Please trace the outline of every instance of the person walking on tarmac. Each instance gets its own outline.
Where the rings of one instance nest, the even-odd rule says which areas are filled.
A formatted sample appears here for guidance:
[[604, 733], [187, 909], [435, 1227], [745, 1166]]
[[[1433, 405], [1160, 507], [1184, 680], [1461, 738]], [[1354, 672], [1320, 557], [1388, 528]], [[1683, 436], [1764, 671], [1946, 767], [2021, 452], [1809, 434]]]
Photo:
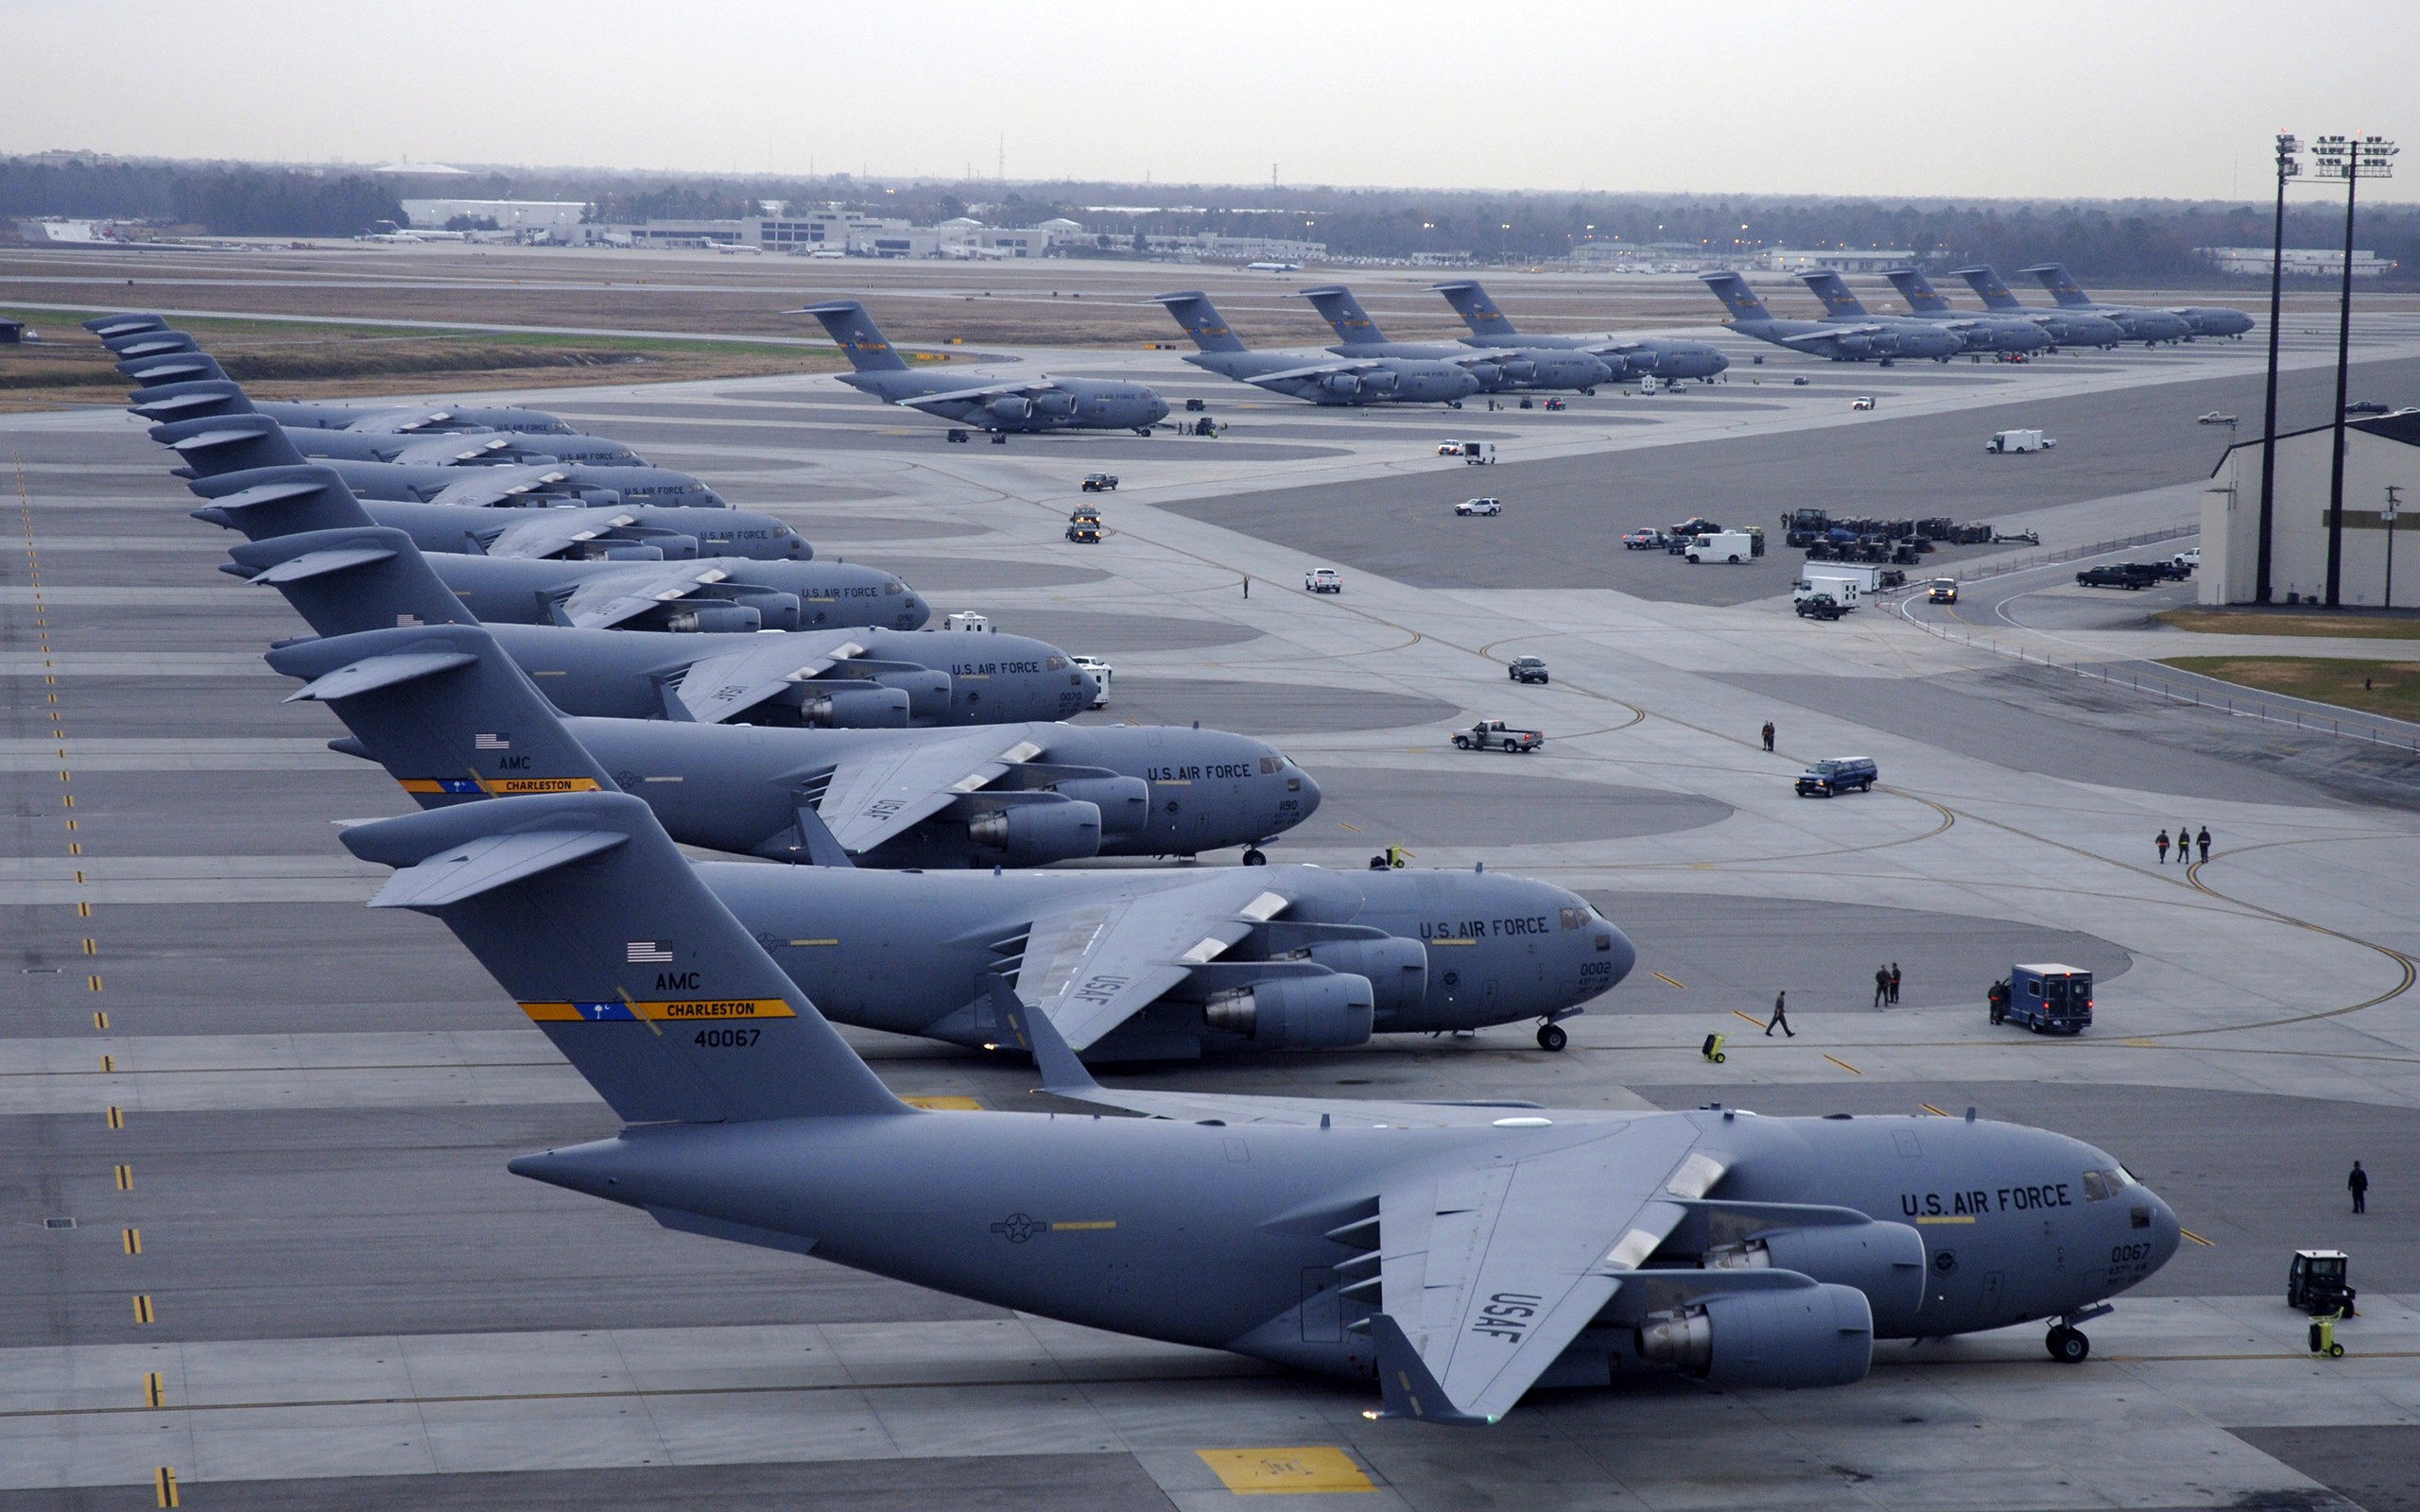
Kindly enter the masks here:
[[2192, 860], [2190, 832], [2189, 827], [2181, 823], [2177, 828], [2176, 836], [2177, 860], [2179, 865], [2190, 865]]
[[2204, 863], [2209, 859], [2212, 838], [2207, 827], [2204, 825], [2200, 829], [2196, 838], [2201, 861]]
[[2155, 843], [2158, 849], [2159, 858], [2162, 865], [2167, 863], [2169, 845], [2169, 838], [2167, 831], [2163, 829], [2159, 833]]
[[2347, 1187], [2351, 1194], [2353, 1213], [2360, 1214], [2366, 1213], [2366, 1194], [2369, 1187], [2369, 1178], [2357, 1159], [2347, 1178]]
[[1874, 1006], [1879, 1007], [1885, 1005], [1889, 998], [1891, 987], [1891, 973], [1888, 967], [1877, 967], [1875, 976]]
[[1761, 733], [1764, 750], [1768, 753], [1774, 752], [1775, 728], [1772, 721], [1766, 721], [1763, 726]]
[[1776, 1027], [1780, 1028], [1787, 1038], [1794, 1038], [1794, 1032], [1788, 1024], [1786, 1013], [1786, 990], [1776, 993], [1772, 1016], [1765, 1029], [1765, 1036], [1769, 1038]]
[[1902, 975], [1899, 964], [1894, 961], [1889, 966], [1887, 1002], [1889, 1005], [1895, 1005], [1899, 1003]]

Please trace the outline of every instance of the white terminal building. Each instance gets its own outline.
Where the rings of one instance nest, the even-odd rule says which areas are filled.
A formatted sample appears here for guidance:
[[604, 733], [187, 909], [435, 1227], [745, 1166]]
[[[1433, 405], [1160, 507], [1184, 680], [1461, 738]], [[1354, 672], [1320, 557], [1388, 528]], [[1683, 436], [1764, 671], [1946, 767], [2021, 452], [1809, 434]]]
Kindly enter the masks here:
[[[2339, 602], [2343, 608], [2420, 607], [2420, 409], [2346, 421]], [[2333, 430], [2325, 425], [2277, 436], [2272, 530], [2271, 593], [2273, 604], [2325, 602]], [[2262, 445], [2256, 435], [2231, 447], [2213, 474], [2214, 488], [2204, 496], [2198, 600], [2207, 606], [2256, 603]]]
[[456, 218], [493, 222], [498, 231], [548, 233], [552, 239], [573, 241], [586, 213], [584, 201], [532, 201], [460, 198], [424, 198], [401, 200], [409, 227], [421, 230], [443, 230]]
[[[2286, 276], [2342, 277], [2346, 256], [2342, 249], [2287, 248], [2279, 259], [2269, 247], [2216, 247], [2196, 249], [2219, 271], [2231, 274], [2267, 276], [2273, 266], [2281, 266]], [[2377, 278], [2398, 267], [2394, 260], [2379, 259], [2374, 250], [2357, 249], [2352, 253], [2352, 276], [2356, 278]]]
[[1916, 265], [1916, 255], [1909, 249], [1772, 249], [1761, 254], [1761, 265], [1766, 270], [1791, 273], [1826, 269], [1845, 273], [1875, 273]]

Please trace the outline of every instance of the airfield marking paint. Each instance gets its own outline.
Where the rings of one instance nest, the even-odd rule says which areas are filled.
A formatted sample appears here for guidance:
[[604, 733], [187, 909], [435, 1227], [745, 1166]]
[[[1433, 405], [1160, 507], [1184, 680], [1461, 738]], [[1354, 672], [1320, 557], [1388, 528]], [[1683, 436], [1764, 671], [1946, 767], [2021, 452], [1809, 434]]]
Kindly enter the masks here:
[[1831, 1062], [1853, 1074], [1862, 1075], [1862, 1071], [1858, 1068], [1827, 1053], [1822, 1057]]
[[1762, 1026], [1766, 1022], [1743, 1011], [1735, 1008], [1731, 1010], [1735, 1016], [1754, 1025]]
[[1944, 1110], [1927, 1103], [1920, 1103], [1919, 1107], [1927, 1112], [1935, 1116], [1944, 1117], [1950, 1116]]
[[2183, 1237], [2198, 1245], [2208, 1247], [2215, 1247], [2215, 1242], [2187, 1228], [2180, 1228], [2180, 1232]]
[[1659, 971], [1651, 971], [1651, 974], [1673, 988], [1680, 989], [1685, 989], [1685, 985]]
[[1241, 1495], [1347, 1493], [1374, 1493], [1378, 1488], [1345, 1452], [1335, 1445], [1261, 1449], [1205, 1449], [1195, 1452], [1231, 1493]]

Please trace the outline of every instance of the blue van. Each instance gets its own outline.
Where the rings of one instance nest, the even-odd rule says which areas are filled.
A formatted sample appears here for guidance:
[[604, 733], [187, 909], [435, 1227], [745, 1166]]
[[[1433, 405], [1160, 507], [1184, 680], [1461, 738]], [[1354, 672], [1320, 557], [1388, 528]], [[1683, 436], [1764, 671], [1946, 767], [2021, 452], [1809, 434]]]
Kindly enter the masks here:
[[2008, 978], [1995, 985], [1989, 996], [1990, 1023], [2014, 1022], [2037, 1033], [2081, 1034], [2093, 1020], [2093, 972], [2058, 963], [2014, 966]]

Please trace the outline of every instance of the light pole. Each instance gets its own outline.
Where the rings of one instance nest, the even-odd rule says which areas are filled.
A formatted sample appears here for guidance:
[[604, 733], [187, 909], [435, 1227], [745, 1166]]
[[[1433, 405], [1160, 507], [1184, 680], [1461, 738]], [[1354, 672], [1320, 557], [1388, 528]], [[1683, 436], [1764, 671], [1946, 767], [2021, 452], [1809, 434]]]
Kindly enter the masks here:
[[2385, 503], [2381, 513], [2387, 535], [2383, 608], [2392, 610], [2393, 565], [2394, 544], [2399, 500], [2400, 485], [2385, 485]]
[[2259, 507], [2255, 603], [2270, 603], [2273, 553], [2273, 473], [2275, 449], [2284, 212], [2288, 180], [2300, 175], [2299, 140], [2290, 134], [2279, 134], [2275, 140], [2276, 188], [2269, 325], [2269, 343]]
[[2345, 418], [2349, 367], [2349, 326], [2357, 193], [2360, 178], [2389, 178], [2397, 146], [2374, 133], [2357, 140], [2341, 136], [2322, 137], [2312, 148], [2320, 178], [2342, 179], [2347, 185], [2346, 227], [2340, 297], [2340, 328], [2332, 447], [2325, 605], [2339, 608], [2342, 562]]

